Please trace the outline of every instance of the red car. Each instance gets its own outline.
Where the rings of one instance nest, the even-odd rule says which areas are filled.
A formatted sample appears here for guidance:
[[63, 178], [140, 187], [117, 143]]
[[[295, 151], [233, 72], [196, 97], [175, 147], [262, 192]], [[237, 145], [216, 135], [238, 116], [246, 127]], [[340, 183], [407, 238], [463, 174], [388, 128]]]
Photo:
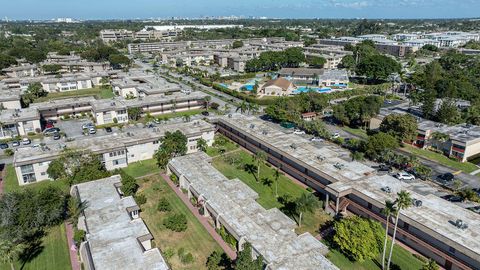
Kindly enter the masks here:
[[53, 123], [47, 123], [45, 127], [45, 129], [53, 128], [54, 127]]

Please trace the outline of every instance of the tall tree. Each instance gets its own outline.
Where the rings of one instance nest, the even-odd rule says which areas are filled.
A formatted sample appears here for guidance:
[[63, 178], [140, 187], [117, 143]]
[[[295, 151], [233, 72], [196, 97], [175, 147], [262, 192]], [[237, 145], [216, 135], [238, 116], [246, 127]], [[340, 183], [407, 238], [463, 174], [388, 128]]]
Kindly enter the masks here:
[[252, 248], [250, 243], [246, 242], [243, 246], [243, 250], [239, 252], [237, 258], [235, 262], [235, 269], [238, 270], [263, 270], [263, 258], [262, 256], [256, 257], [258, 258], [254, 260], [252, 257]]
[[266, 161], [268, 156], [267, 155], [263, 150], [258, 150], [253, 156], [254, 161], [256, 161], [257, 165], [257, 181], [260, 180], [260, 168], [263, 163], [264, 162]]
[[10, 264], [11, 270], [15, 270], [15, 268], [14, 264], [18, 257], [23, 251], [25, 249], [25, 245], [21, 244], [14, 244], [13, 242], [9, 241], [2, 240], [1, 242], [0, 240], [0, 259], [3, 263], [7, 263]]
[[398, 138], [402, 141], [412, 141], [416, 137], [418, 125], [416, 119], [412, 115], [408, 114], [395, 114], [395, 113], [387, 116], [383, 119], [380, 127], [380, 131], [391, 134]]
[[395, 202], [397, 208], [395, 220], [394, 231], [392, 237], [392, 242], [391, 244], [389, 256], [387, 264], [387, 270], [390, 269], [391, 259], [392, 257], [395, 240], [398, 224], [399, 217], [401, 210], [403, 210], [409, 208], [412, 204], [412, 199], [410, 193], [404, 190], [403, 190], [396, 194], [398, 196]]
[[302, 194], [295, 202], [296, 210], [299, 215], [299, 226], [301, 226], [302, 219], [303, 215], [303, 213], [308, 212], [312, 213], [313, 212], [318, 208], [318, 200], [313, 194], [309, 193], [302, 193]]
[[386, 216], [385, 236], [382, 255], [382, 269], [386, 269], [385, 268], [386, 251], [388, 239], [389, 223], [391, 214], [392, 215], [396, 215], [396, 208], [394, 202], [387, 200], [385, 203], [385, 208], [382, 209], [382, 214]]
[[154, 156], [157, 162], [157, 164], [161, 169], [165, 169], [170, 159], [177, 156], [181, 156], [186, 154], [188, 150], [187, 147], [187, 137], [180, 131], [178, 130], [174, 132], [167, 131], [164, 136], [164, 137], [159, 140], [161, 144], [159, 148], [155, 153]]

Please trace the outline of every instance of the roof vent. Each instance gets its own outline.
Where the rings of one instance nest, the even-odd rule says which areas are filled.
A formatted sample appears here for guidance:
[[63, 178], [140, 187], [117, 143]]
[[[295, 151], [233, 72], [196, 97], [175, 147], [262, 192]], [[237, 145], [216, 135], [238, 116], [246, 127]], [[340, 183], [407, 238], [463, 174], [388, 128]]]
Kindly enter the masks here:
[[414, 205], [416, 207], [421, 207], [423, 203], [421, 200], [416, 199], [412, 199], [412, 205]]
[[389, 186], [385, 186], [381, 188], [382, 191], [389, 194], [392, 192], [390, 187]]
[[325, 157], [320, 155], [318, 155], [316, 156], [317, 160], [324, 161], [325, 159]]
[[458, 228], [463, 230], [468, 228], [468, 226], [463, 220], [459, 219], [458, 219], [452, 223]]
[[345, 166], [345, 165], [340, 163], [336, 163], [335, 165], [334, 163], [334, 167], [338, 169], [339, 170], [343, 169]]
[[267, 130], [263, 130], [262, 133], [263, 135], [267, 135], [268, 133], [268, 131]]
[[294, 143], [293, 143], [289, 146], [293, 149], [297, 149], [297, 145]]
[[250, 124], [249, 128], [250, 127], [252, 129], [256, 128], [255, 127], [255, 124]]

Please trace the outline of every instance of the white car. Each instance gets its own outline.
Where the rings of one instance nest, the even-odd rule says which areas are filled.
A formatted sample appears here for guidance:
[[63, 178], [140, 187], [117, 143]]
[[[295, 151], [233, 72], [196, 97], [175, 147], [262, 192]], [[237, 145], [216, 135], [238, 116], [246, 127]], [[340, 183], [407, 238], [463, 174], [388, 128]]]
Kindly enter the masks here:
[[89, 129], [93, 127], [94, 127], [96, 126], [92, 123], [86, 123], [82, 125], [82, 129]]
[[396, 178], [398, 178], [400, 180], [405, 180], [410, 181], [415, 180], [415, 176], [412, 175], [408, 173], [401, 171], [403, 172], [400, 172], [396, 174]]
[[96, 129], [94, 127], [90, 127], [89, 130], [89, 134], [95, 134], [96, 133]]
[[25, 145], [29, 145], [31, 142], [31, 140], [27, 138], [23, 138], [22, 140], [22, 144]]
[[305, 131], [299, 130], [294, 130], [294, 132], [293, 133], [297, 135], [301, 135], [305, 134]]
[[333, 139], [339, 138], [340, 137], [339, 133], [333, 133], [332, 136]]
[[318, 137], [312, 137], [310, 140], [310, 141], [315, 142], [323, 142], [324, 140], [322, 138]]

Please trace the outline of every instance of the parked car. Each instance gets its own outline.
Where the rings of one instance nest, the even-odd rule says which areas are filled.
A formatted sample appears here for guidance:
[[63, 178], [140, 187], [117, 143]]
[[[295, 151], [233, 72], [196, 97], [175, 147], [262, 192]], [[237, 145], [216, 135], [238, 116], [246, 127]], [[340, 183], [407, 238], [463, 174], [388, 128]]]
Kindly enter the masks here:
[[0, 149], [5, 149], [9, 148], [8, 144], [6, 143], [0, 143]]
[[442, 197], [440, 197], [448, 201], [453, 202], [462, 202], [464, 201], [462, 197], [455, 195], [446, 195]]
[[37, 143], [38, 144], [34, 144], [33, 143], [32, 148], [39, 148], [41, 145]]
[[18, 141], [13, 141], [12, 144], [13, 148], [14, 147], [20, 146], [20, 142]]
[[415, 176], [412, 175], [406, 172], [403, 171], [398, 173], [394, 176], [400, 180], [412, 181], [415, 180]]
[[45, 129], [54, 128], [54, 124], [52, 123], [48, 123], [45, 125]]
[[305, 133], [305, 131], [297, 129], [295, 130], [294, 130], [293, 134], [300, 135], [306, 134]]
[[392, 169], [392, 167], [388, 165], [384, 164], [380, 164], [379, 166], [375, 167], [377, 170], [377, 171], [382, 172], [390, 172]]
[[49, 119], [48, 121], [47, 119], [47, 124], [54, 124], [58, 122], [55, 120]]
[[209, 112], [207, 111], [202, 111], [201, 115], [202, 114], [204, 116], [209, 116]]
[[315, 142], [323, 142], [324, 140], [322, 138], [318, 137], [312, 137], [310, 140], [310, 141]]
[[386, 186], [385, 186], [380, 189], [386, 193], [390, 193], [389, 194], [392, 192], [390, 187]]
[[53, 139], [55, 140], [59, 140], [61, 137], [62, 136], [58, 133], [54, 133], [53, 135]]
[[437, 178], [446, 182], [448, 182], [453, 181], [454, 177], [455, 176], [451, 173], [446, 173], [444, 174], [438, 175]]
[[88, 131], [90, 135], [91, 134], [96, 134], [96, 129], [94, 127], [90, 127]]
[[93, 127], [94, 127], [96, 126], [92, 123], [87, 123], [82, 125], [82, 129], [89, 129]]
[[27, 138], [23, 138], [22, 140], [22, 144], [24, 145], [28, 145], [31, 144], [31, 140]]
[[59, 132], [61, 130], [58, 128], [48, 128], [50, 129], [46, 129], [43, 131], [44, 135], [48, 135], [46, 136], [52, 135]]
[[340, 137], [339, 133], [333, 133], [332, 136], [333, 139], [339, 138]]
[[475, 206], [477, 207], [473, 207], [467, 208], [467, 209], [472, 211], [478, 214], [480, 214], [480, 206]]
[[111, 133], [112, 132], [112, 128], [110, 127], [106, 127], [105, 130], [107, 133]]

